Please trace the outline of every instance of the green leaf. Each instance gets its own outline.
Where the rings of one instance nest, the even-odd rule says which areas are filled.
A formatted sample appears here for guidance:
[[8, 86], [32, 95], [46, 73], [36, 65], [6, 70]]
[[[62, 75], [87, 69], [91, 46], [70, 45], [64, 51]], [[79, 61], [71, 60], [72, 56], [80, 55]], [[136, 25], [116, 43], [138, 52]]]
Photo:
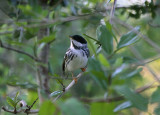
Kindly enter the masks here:
[[9, 97], [7, 97], [7, 101], [9, 105], [15, 108], [16, 106], [15, 107], [16, 103]]
[[142, 96], [140, 94], [136, 93], [130, 89], [126, 86], [118, 86], [120, 87], [116, 87], [117, 92], [119, 92], [121, 94], [133, 104], [133, 106], [143, 111], [146, 111], [148, 106], [148, 100]]
[[129, 107], [131, 107], [132, 103], [129, 101], [125, 101], [127, 102], [124, 102], [116, 107], [114, 110], [114, 112], [116, 112], [120, 111]]
[[131, 72], [124, 76], [127, 76], [124, 78], [128, 78], [133, 76], [139, 73], [144, 69], [142, 68], [137, 68], [139, 69], [135, 69], [135, 70]]
[[44, 102], [43, 102], [40, 108], [40, 110], [38, 114], [39, 115], [53, 115], [54, 111], [55, 111], [55, 107], [53, 103], [49, 100], [48, 100]]
[[97, 60], [93, 58], [89, 58], [89, 63], [88, 61], [89, 65], [87, 66], [89, 66], [88, 70], [102, 71], [101, 65], [98, 60]]
[[30, 5], [18, 5], [18, 8], [26, 15], [32, 16], [36, 16], [35, 13]]
[[139, 69], [130, 69], [127, 71], [125, 71], [120, 74], [120, 78], [123, 79], [130, 78], [135, 76], [139, 74], [143, 69], [141, 68], [137, 68]]
[[51, 97], [59, 95], [64, 91], [55, 91], [51, 93], [50, 96]]
[[103, 54], [99, 54], [98, 57], [99, 60], [101, 64], [107, 68], [111, 67], [110, 66], [109, 62], [108, 61], [104, 56]]
[[118, 58], [117, 58], [113, 66], [116, 67], [118, 67], [122, 65], [123, 63], [123, 59], [124, 58], [120, 57]]
[[48, 43], [54, 40], [55, 40], [55, 34], [51, 34], [50, 36], [46, 36], [42, 38], [42, 39], [38, 41], [39, 44], [44, 43]]
[[105, 21], [106, 27], [112, 35], [114, 38], [116, 42], [117, 43], [118, 43], [117, 39], [113, 31], [112, 26], [109, 21]]
[[151, 102], [150, 100], [151, 103], [160, 102], [160, 85], [155, 92], [154, 91], [151, 97]]
[[69, 99], [65, 102], [60, 105], [60, 107], [62, 111], [65, 115], [89, 115], [89, 111], [87, 110], [83, 104], [76, 99], [75, 98], [71, 98]]
[[107, 89], [107, 78], [102, 71], [95, 71], [95, 70], [90, 72], [94, 75], [93, 78], [97, 83], [99, 86], [105, 90]]
[[14, 98], [14, 102], [18, 102], [17, 101], [19, 95], [19, 92], [17, 92], [15, 97]]
[[24, 38], [28, 40], [32, 38], [36, 38], [35, 37], [37, 34], [39, 30], [39, 28], [25, 28], [24, 37]]
[[115, 70], [112, 74], [112, 77], [114, 77], [124, 72], [125, 72], [128, 67], [128, 65], [127, 64], [123, 64]]
[[102, 25], [101, 25], [97, 28], [96, 33], [97, 37], [99, 40], [102, 46], [102, 48], [107, 52], [105, 53], [111, 54], [113, 51], [113, 37], [111, 33], [110, 34], [109, 30], [107, 30], [106, 26]]
[[115, 109], [115, 104], [113, 103], [92, 103], [90, 108], [91, 114], [92, 115], [115, 115], [115, 113], [113, 111], [114, 107]]
[[140, 39], [141, 38], [139, 38], [137, 33], [135, 33], [135, 31], [139, 31], [140, 29], [140, 27], [135, 27], [135, 28], [126, 34], [125, 34], [121, 37], [119, 42], [117, 46], [117, 49], [119, 49], [130, 45], [134, 43]]
[[[27, 103], [31, 104], [37, 99], [38, 95], [38, 93], [36, 91], [32, 90], [28, 90], [27, 95], [28, 96], [24, 99], [26, 100], [27, 99]], [[34, 105], [34, 106], [38, 105], [37, 101]]]
[[20, 29], [15, 29], [13, 33], [13, 38], [18, 39], [20, 35], [20, 31], [21, 33]]

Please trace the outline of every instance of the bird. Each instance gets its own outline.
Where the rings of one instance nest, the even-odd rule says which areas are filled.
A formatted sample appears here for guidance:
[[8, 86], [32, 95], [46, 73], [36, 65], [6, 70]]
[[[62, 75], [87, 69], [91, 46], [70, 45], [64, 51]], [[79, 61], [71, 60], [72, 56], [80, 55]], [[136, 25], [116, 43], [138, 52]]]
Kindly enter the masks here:
[[74, 77], [73, 72], [76, 70], [80, 69], [84, 72], [85, 72], [87, 67], [88, 59], [90, 55], [90, 52], [87, 45], [87, 41], [82, 36], [78, 35], [71, 35], [73, 36], [69, 36], [70, 40], [70, 46], [66, 52], [64, 58], [62, 66], [63, 76], [64, 74], [64, 77], [66, 72], [70, 72], [72, 73], [72, 77], [76, 84], [77, 81], [77, 78]]

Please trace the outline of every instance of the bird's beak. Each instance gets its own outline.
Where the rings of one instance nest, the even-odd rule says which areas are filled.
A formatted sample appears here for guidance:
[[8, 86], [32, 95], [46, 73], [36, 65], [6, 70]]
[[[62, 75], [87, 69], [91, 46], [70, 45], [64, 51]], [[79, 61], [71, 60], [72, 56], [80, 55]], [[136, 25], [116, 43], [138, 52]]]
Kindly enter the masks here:
[[69, 38], [72, 39], [72, 36], [70, 34]]

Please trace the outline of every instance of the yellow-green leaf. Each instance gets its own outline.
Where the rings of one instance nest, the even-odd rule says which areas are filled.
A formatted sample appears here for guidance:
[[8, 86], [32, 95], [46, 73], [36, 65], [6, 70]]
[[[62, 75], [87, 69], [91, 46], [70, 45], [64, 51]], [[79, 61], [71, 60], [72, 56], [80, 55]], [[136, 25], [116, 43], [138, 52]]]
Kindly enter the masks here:
[[139, 40], [138, 34], [134, 31], [139, 31], [140, 29], [140, 27], [135, 27], [135, 28], [126, 34], [125, 34], [121, 37], [119, 42], [117, 46], [117, 49], [121, 49], [120, 48], [128, 46], [134, 43]]
[[107, 26], [101, 25], [99, 26], [98, 27], [96, 31], [96, 33], [98, 40], [99, 40], [101, 45], [103, 46], [101, 47], [105, 50], [103, 51], [106, 51], [106, 53], [111, 54], [113, 51], [113, 36], [112, 35], [106, 27]]
[[55, 34], [51, 34], [53, 35], [43, 37], [42, 39], [38, 41], [39, 44], [44, 43], [48, 43], [54, 40], [55, 40]]
[[9, 105], [15, 108], [16, 103], [9, 97], [7, 97], [7, 101]]
[[103, 54], [99, 54], [98, 57], [99, 60], [101, 64], [107, 68], [111, 67], [110, 66], [109, 62], [108, 61], [104, 56]]
[[55, 111], [55, 107], [53, 103], [49, 100], [48, 100], [44, 102], [43, 102], [40, 108], [39, 114], [37, 115], [53, 115], [54, 111]]

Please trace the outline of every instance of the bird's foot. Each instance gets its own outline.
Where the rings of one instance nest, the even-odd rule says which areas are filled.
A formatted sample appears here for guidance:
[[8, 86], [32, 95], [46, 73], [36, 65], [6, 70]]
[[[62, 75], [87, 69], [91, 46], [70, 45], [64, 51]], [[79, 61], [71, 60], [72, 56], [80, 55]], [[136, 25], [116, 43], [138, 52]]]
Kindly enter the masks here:
[[82, 72], [85, 72], [86, 70], [86, 68], [81, 68]]
[[75, 85], [77, 83], [78, 79], [75, 77], [73, 77], [73, 80], [75, 81]]
[[63, 88], [62, 91], [65, 92], [65, 86], [63, 84]]

